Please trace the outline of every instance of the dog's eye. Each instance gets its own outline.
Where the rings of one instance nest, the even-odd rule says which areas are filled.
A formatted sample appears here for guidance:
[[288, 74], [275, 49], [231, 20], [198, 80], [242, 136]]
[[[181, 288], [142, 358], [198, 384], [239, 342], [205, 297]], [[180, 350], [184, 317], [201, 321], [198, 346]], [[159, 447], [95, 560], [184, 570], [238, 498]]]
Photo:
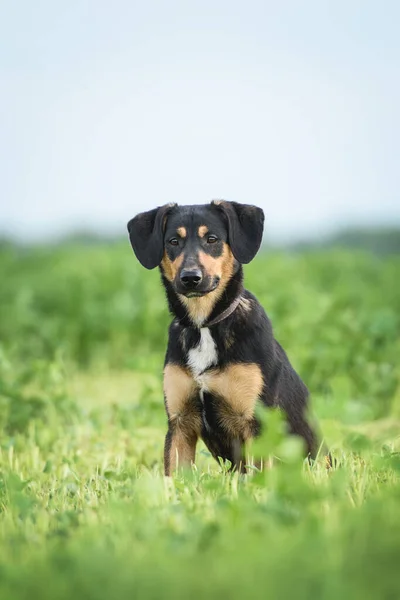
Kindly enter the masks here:
[[207, 243], [212, 244], [218, 241], [218, 238], [214, 235], [209, 235], [207, 239]]
[[172, 238], [169, 240], [169, 244], [173, 246], [177, 246], [178, 244], [179, 243], [177, 238]]

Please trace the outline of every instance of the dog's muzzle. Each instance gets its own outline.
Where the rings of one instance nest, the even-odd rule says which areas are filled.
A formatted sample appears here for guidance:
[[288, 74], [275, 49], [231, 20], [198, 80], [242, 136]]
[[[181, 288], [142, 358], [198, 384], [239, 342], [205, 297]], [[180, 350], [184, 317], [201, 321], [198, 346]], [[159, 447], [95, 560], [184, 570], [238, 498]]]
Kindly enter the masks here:
[[219, 284], [220, 278], [216, 277], [210, 278], [207, 274], [203, 274], [202, 270], [196, 266], [191, 268], [183, 268], [179, 275], [175, 281], [175, 291], [179, 294], [181, 294], [189, 298], [204, 296], [217, 288]]

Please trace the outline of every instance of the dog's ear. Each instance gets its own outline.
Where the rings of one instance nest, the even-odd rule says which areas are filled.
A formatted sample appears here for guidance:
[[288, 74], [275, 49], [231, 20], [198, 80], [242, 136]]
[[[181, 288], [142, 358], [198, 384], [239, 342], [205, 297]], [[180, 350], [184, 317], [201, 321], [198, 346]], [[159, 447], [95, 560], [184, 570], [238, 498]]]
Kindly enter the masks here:
[[127, 227], [131, 244], [137, 258], [142, 265], [148, 269], [152, 269], [160, 264], [163, 256], [164, 248], [163, 235], [166, 219], [169, 212], [176, 204], [168, 204], [139, 214], [129, 221]]
[[228, 241], [233, 254], [237, 261], [243, 264], [249, 263], [257, 253], [261, 244], [264, 225], [264, 213], [262, 209], [255, 206], [221, 200], [215, 200], [211, 203], [217, 207], [225, 214], [228, 225]]

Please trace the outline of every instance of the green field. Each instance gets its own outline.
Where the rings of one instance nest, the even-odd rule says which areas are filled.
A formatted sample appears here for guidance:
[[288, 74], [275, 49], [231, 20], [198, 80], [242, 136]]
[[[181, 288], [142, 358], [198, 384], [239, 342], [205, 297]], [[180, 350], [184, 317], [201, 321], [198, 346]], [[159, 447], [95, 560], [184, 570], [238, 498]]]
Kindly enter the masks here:
[[20, 599], [200, 598], [391, 599], [400, 598], [400, 257], [379, 258], [362, 252], [326, 251], [303, 254], [267, 253], [245, 268], [246, 286], [257, 295], [273, 321], [276, 336], [312, 392], [313, 412], [338, 464], [328, 472], [321, 459], [311, 467], [302, 460], [296, 440], [288, 440], [275, 413], [265, 414], [268, 433], [258, 442], [263, 452], [277, 456], [271, 469], [240, 478], [212, 460], [202, 444], [198, 448], [196, 469], [169, 482], [162, 476], [162, 448], [166, 425], [162, 394], [161, 373], [169, 318], [158, 273], [146, 271], [137, 264], [128, 244], [65, 244], [55, 247], [17, 249], [3, 244], [0, 254], [0, 600]]

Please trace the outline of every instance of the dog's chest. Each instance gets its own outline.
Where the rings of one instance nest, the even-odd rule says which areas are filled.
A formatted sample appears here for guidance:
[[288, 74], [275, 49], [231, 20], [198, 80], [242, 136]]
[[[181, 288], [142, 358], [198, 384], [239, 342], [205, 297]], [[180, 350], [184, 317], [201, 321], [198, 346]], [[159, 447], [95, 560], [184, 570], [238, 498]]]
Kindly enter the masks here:
[[215, 342], [209, 329], [205, 327], [200, 329], [200, 338], [197, 344], [187, 352], [187, 364], [194, 378], [201, 387], [204, 387], [205, 381], [204, 372], [211, 367], [217, 365], [218, 359], [217, 347]]

